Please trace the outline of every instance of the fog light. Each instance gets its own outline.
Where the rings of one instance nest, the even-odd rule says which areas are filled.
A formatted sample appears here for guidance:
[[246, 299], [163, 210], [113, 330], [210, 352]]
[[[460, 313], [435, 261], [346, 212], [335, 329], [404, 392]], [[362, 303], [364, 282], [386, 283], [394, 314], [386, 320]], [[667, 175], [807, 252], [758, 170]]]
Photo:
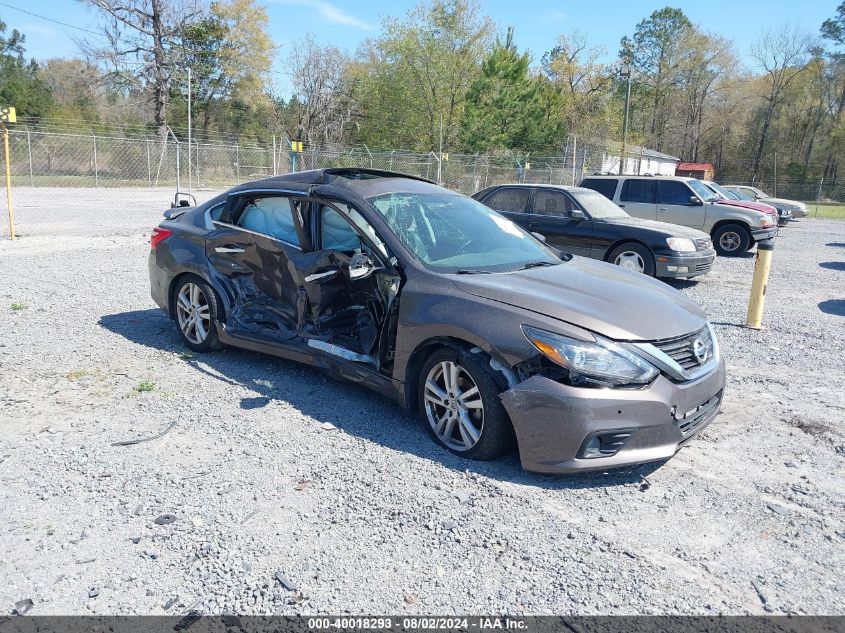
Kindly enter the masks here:
[[582, 456], [585, 458], [590, 458], [595, 457], [600, 455], [601, 447], [601, 439], [598, 435], [590, 439], [582, 451]]
[[666, 267], [669, 272], [674, 272], [683, 273], [688, 272], [689, 268], [686, 266], [674, 266], [670, 265]]
[[592, 434], [585, 439], [580, 448], [576, 456], [579, 458], [587, 459], [612, 456], [619, 452], [625, 445], [629, 439], [634, 433], [636, 429], [618, 429], [620, 430], [605, 431]]

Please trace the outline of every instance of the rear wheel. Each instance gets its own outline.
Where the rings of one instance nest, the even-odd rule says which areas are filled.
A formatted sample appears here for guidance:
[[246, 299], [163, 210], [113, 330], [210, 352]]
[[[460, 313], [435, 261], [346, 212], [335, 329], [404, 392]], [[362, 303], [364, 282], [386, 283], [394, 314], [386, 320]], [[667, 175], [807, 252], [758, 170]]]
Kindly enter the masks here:
[[431, 354], [422, 367], [418, 387], [418, 403], [421, 420], [434, 441], [457, 455], [478, 460], [494, 459], [507, 451], [513, 440], [513, 432], [507, 413], [498, 396], [502, 390], [491, 369], [474, 354], [462, 353], [450, 348], [442, 348]]
[[645, 274], [653, 277], [655, 273], [655, 264], [653, 255], [650, 250], [641, 244], [633, 243], [625, 243], [615, 248], [608, 257], [608, 261], [625, 269]]
[[714, 246], [719, 255], [728, 256], [738, 255], [745, 252], [753, 245], [753, 241], [749, 232], [746, 228], [739, 224], [728, 224], [721, 226], [714, 231], [712, 235]]
[[219, 348], [220, 344], [216, 328], [217, 308], [216, 296], [208, 284], [194, 274], [182, 278], [174, 291], [174, 295], [176, 322], [183, 340], [190, 349], [199, 352], [203, 352]]

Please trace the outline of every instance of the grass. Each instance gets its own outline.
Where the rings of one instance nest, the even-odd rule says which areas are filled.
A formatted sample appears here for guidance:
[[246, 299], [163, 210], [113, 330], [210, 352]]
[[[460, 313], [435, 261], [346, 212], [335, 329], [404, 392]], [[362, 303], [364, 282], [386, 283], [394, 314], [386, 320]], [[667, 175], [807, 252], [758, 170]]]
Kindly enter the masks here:
[[154, 390], [155, 386], [154, 382], [148, 381], [143, 381], [134, 387], [134, 391], [138, 393], [150, 392]]
[[808, 217], [816, 217], [828, 219], [845, 219], [845, 205], [831, 205], [819, 204], [817, 208], [815, 204], [811, 202], [807, 203]]
[[23, 302], [19, 300], [11, 303], [11, 306], [10, 306], [13, 311], [19, 311], [24, 310], [28, 308], [28, 305]]
[[65, 375], [68, 380], [74, 381], [84, 377], [88, 375], [87, 371], [83, 369], [74, 370], [70, 371]]

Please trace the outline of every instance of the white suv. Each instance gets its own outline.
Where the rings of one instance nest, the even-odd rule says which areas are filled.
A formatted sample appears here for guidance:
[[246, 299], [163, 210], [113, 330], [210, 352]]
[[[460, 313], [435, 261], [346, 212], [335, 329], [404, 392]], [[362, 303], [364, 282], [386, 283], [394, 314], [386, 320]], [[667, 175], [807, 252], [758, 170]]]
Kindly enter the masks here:
[[718, 203], [720, 197], [695, 178], [664, 176], [595, 175], [585, 178], [579, 185], [601, 193], [623, 208], [632, 216], [676, 224], [702, 230], [710, 234], [717, 252], [721, 255], [738, 255], [750, 249], [756, 242], [774, 237], [778, 231], [776, 221], [763, 212]]

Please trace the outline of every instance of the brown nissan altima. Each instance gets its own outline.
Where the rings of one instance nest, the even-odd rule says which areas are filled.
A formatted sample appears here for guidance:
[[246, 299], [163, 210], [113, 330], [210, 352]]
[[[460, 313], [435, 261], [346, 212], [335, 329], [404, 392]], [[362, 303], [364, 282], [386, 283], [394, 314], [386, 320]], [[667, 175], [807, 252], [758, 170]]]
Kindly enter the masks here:
[[374, 170], [341, 168], [301, 172], [243, 184], [199, 206], [172, 208], [152, 234], [149, 267], [153, 300], [171, 316], [187, 346], [200, 352], [230, 345], [303, 362], [386, 395], [415, 411], [434, 440], [453, 453], [473, 459], [494, 459], [516, 443], [524, 469], [555, 473], [619, 466], [668, 458], [717, 416], [726, 375], [714, 331], [700, 309], [681, 293], [654, 279], [599, 261], [559, 253], [500, 214], [467, 197], [411, 176]]

